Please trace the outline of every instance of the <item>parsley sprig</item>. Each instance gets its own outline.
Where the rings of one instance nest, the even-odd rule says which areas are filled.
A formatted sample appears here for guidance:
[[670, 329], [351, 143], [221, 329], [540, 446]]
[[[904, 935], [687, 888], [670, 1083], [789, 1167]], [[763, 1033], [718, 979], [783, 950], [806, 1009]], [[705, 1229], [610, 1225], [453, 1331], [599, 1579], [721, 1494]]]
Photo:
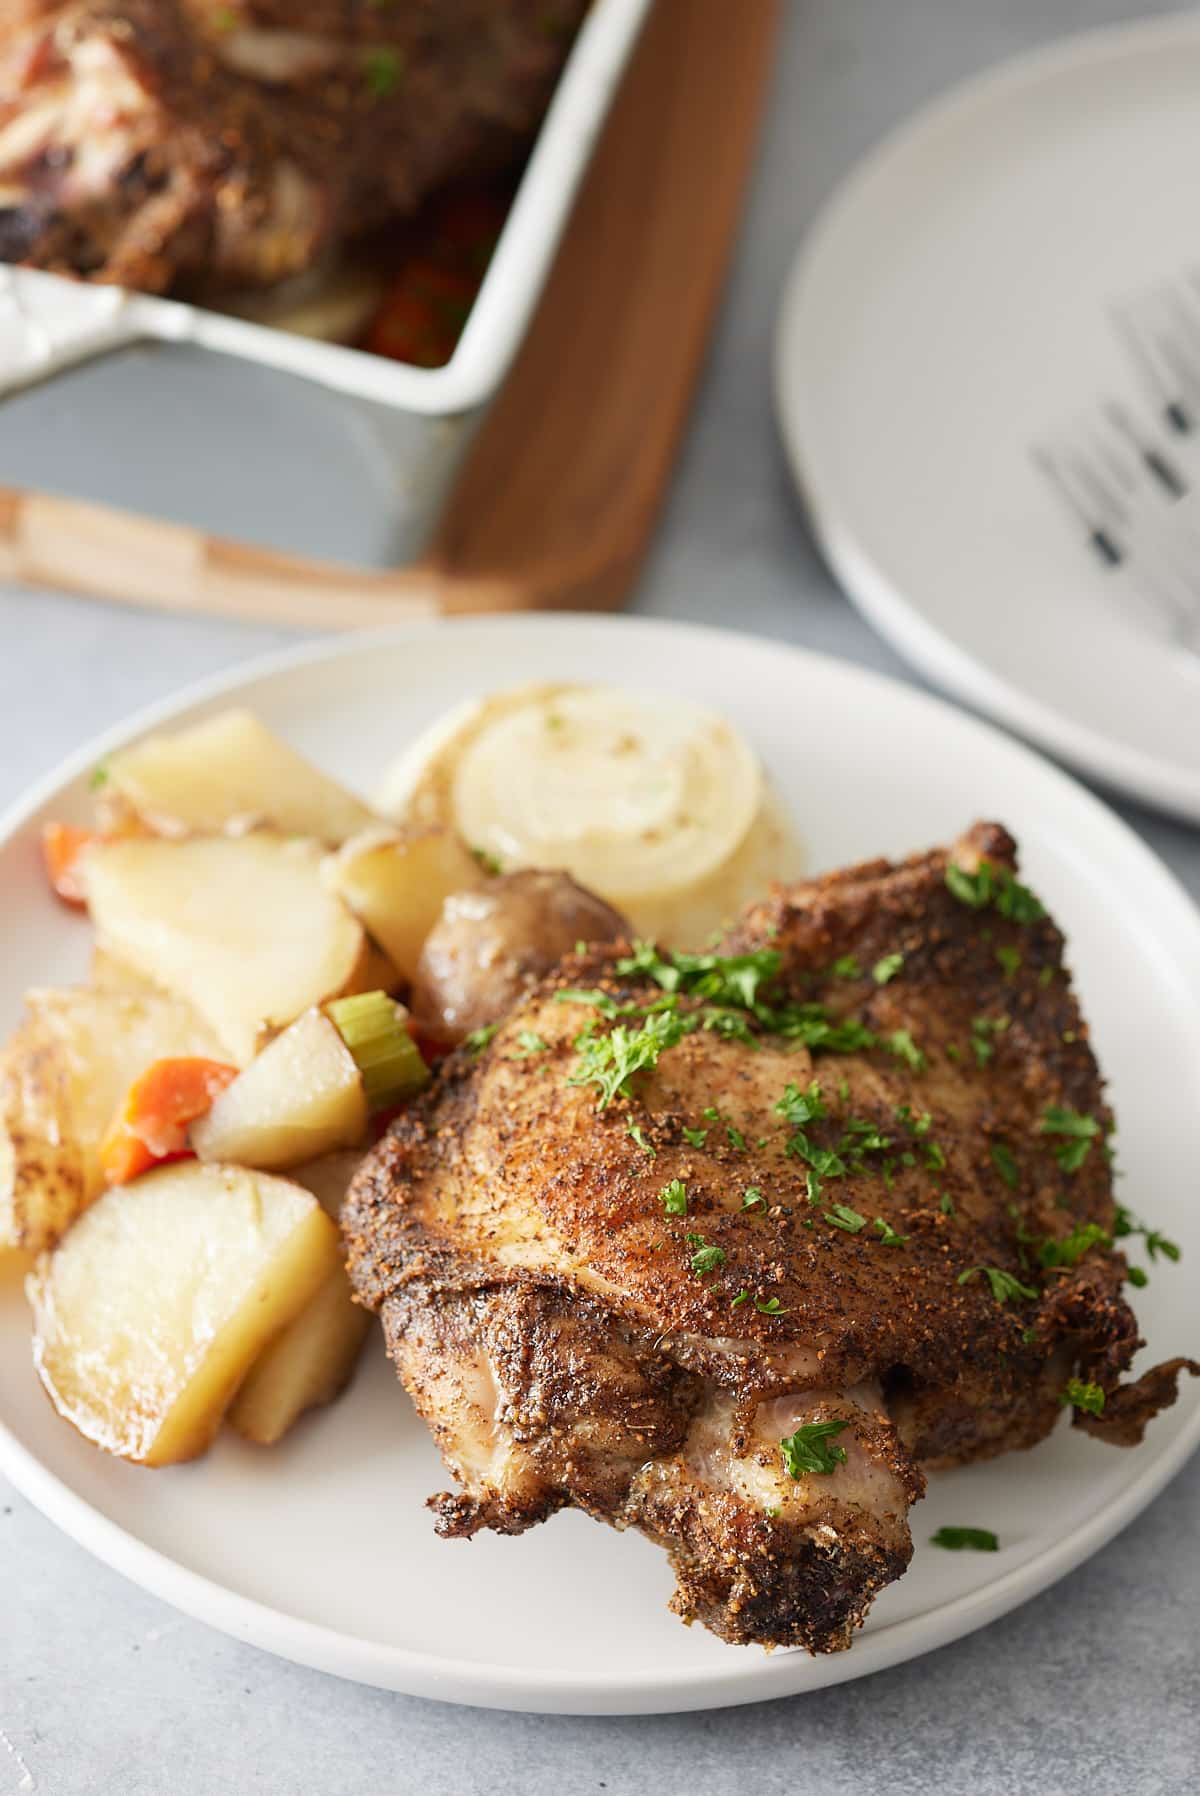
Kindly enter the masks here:
[[956, 1280], [960, 1286], [968, 1283], [981, 1273], [987, 1278], [993, 1298], [1001, 1305], [1016, 1298], [1034, 1299], [1038, 1296], [1037, 1290], [1024, 1284], [1008, 1271], [994, 1267], [977, 1266], [964, 1271]]
[[1041, 1133], [1066, 1138], [1053, 1148], [1055, 1160], [1064, 1172], [1072, 1175], [1083, 1165], [1095, 1140], [1103, 1136], [1102, 1126], [1096, 1119], [1066, 1106], [1050, 1106], [1044, 1111], [1039, 1125]]
[[693, 1249], [689, 1264], [695, 1276], [701, 1277], [717, 1271], [725, 1264], [728, 1257], [725, 1250], [715, 1245], [708, 1244], [700, 1233], [688, 1233], [685, 1238], [687, 1245]]
[[664, 1050], [677, 1044], [686, 1032], [682, 1020], [672, 1012], [655, 1012], [645, 1018], [638, 1028], [619, 1022], [605, 1035], [596, 1035], [588, 1029], [575, 1041], [580, 1057], [567, 1080], [572, 1085], [596, 1084], [599, 1092], [597, 1108], [603, 1110], [618, 1096], [631, 1097], [631, 1081], [637, 1073], [654, 1067]]
[[1112, 1236], [1099, 1224], [1077, 1222], [1065, 1238], [1046, 1237], [1038, 1244], [1037, 1255], [1040, 1265], [1045, 1268], [1073, 1267], [1095, 1246], [1112, 1247]]
[[[1160, 1253], [1173, 1262], [1181, 1260], [1181, 1248], [1156, 1230], [1136, 1220], [1128, 1209], [1118, 1204], [1112, 1233], [1116, 1240], [1139, 1235], [1144, 1238], [1147, 1251], [1152, 1261], [1156, 1261]], [[1134, 1267], [1128, 1271], [1129, 1282], [1140, 1289], [1148, 1283], [1148, 1276], [1142, 1268]]]
[[1105, 1392], [1099, 1384], [1092, 1382], [1086, 1382], [1076, 1377], [1071, 1377], [1058, 1399], [1060, 1406], [1070, 1406], [1087, 1413], [1098, 1416], [1103, 1412], [1105, 1401]]
[[1033, 892], [1018, 881], [1007, 867], [995, 865], [984, 857], [973, 874], [953, 863], [946, 867], [945, 884], [954, 897], [971, 908], [979, 910], [992, 906], [1003, 916], [1014, 922], [1025, 924], [1037, 921], [1045, 916], [1044, 907]]
[[930, 1544], [950, 1551], [971, 1550], [994, 1552], [1000, 1549], [997, 1535], [989, 1530], [966, 1526], [941, 1526], [930, 1539]]
[[665, 1213], [673, 1215], [684, 1215], [687, 1211], [687, 1189], [683, 1181], [675, 1177], [657, 1194], [663, 1205]]
[[785, 1469], [793, 1480], [799, 1480], [807, 1475], [831, 1475], [839, 1463], [846, 1464], [847, 1454], [843, 1447], [827, 1444], [850, 1425], [846, 1419], [833, 1419], [828, 1421], [802, 1424], [792, 1435], [782, 1438], [780, 1444]]

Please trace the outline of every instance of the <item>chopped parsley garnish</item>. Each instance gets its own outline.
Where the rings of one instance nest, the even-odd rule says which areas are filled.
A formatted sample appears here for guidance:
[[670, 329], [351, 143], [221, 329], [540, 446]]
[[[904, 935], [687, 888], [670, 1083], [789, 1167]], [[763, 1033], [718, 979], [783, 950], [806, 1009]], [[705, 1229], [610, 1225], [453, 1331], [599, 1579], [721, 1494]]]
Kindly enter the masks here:
[[642, 1125], [631, 1121], [627, 1128], [627, 1133], [642, 1150], [651, 1158], [656, 1157], [656, 1150], [646, 1137]]
[[893, 952], [877, 960], [872, 969], [872, 977], [876, 985], [882, 986], [894, 979], [903, 967], [905, 957], [902, 952]]
[[932, 1116], [931, 1112], [914, 1113], [910, 1105], [905, 1104], [896, 1107], [894, 1113], [896, 1120], [904, 1124], [915, 1137], [927, 1135], [932, 1125]]
[[862, 976], [862, 970], [856, 958], [852, 953], [840, 957], [833, 962], [830, 971], [835, 978], [857, 979]]
[[1037, 982], [1040, 988], [1045, 989], [1054, 981], [1055, 969], [1052, 965], [1046, 965], [1040, 970]]
[[599, 1092], [596, 1108], [604, 1109], [618, 1096], [631, 1096], [630, 1082], [638, 1072], [655, 1066], [663, 1050], [677, 1044], [685, 1032], [683, 1022], [672, 1012], [657, 1012], [647, 1017], [638, 1029], [617, 1023], [607, 1035], [597, 1036], [586, 1031], [575, 1042], [581, 1055], [567, 1082], [574, 1085], [595, 1084]]
[[629, 1008], [622, 1006], [608, 994], [597, 988], [573, 988], [558, 990], [554, 995], [555, 1001], [561, 1003], [576, 1003], [594, 1008], [607, 1018], [614, 1019], [623, 1014], [630, 1014]]
[[760, 1203], [765, 1210], [767, 1207], [767, 1201], [761, 1189], [755, 1186], [747, 1187], [743, 1194], [742, 1209], [749, 1209]]
[[1002, 969], [1006, 979], [1010, 981], [1014, 979], [1022, 963], [1022, 958], [1020, 950], [1013, 946], [1001, 946], [995, 949], [995, 957]]
[[997, 1303], [1003, 1304], [1018, 1297], [1032, 1299], [1038, 1296], [1037, 1290], [1022, 1283], [1005, 1270], [993, 1267], [976, 1266], [958, 1275], [957, 1284], [964, 1285], [981, 1273], [987, 1278], [993, 1297]]
[[980, 860], [976, 872], [971, 873], [953, 863], [948, 866], [945, 873], [946, 886], [954, 897], [971, 908], [981, 910], [991, 905], [1003, 916], [1014, 922], [1025, 924], [1040, 920], [1045, 914], [1044, 908], [1033, 892], [1019, 882], [1008, 868], [994, 865], [985, 858]]
[[1113, 1239], [1104, 1228], [1094, 1223], [1076, 1223], [1066, 1237], [1059, 1239], [1048, 1237], [1043, 1240], [1038, 1249], [1038, 1261], [1044, 1268], [1073, 1267], [1094, 1246], [1110, 1247]]
[[956, 1043], [951, 1042], [945, 1045], [944, 1051], [947, 1058], [952, 1061], [957, 1061], [961, 1059], [961, 1050]]
[[1128, 1282], [1136, 1288], [1145, 1288], [1149, 1282], [1147, 1273], [1140, 1267], [1135, 1266], [1128, 1269], [1126, 1275]]
[[1062, 1171], [1072, 1174], [1080, 1168], [1089, 1154], [1093, 1141], [1103, 1134], [1101, 1126], [1094, 1118], [1064, 1106], [1050, 1106], [1044, 1111], [1040, 1124], [1041, 1133], [1065, 1137], [1054, 1149], [1054, 1156]]
[[949, 1216], [954, 1215], [956, 1211], [954, 1202], [950, 1194], [944, 1192], [941, 1196], [939, 1202], [939, 1209], [942, 1214]]
[[806, 1170], [806, 1198], [808, 1203], [815, 1204], [819, 1201], [821, 1190], [821, 1181], [819, 1176], [811, 1167]]
[[883, 1217], [875, 1217], [873, 1226], [880, 1232], [882, 1246], [904, 1246], [911, 1237], [898, 1233]]
[[775, 1113], [781, 1115], [795, 1128], [800, 1128], [810, 1122], [823, 1119], [829, 1114], [823, 1102], [819, 1081], [813, 1080], [803, 1092], [796, 1084], [791, 1082], [787, 1085], [783, 1096], [774, 1107]]
[[997, 1171], [1008, 1188], [1014, 1191], [1018, 1189], [1020, 1182], [1020, 1174], [1014, 1157], [1009, 1147], [1004, 1142], [994, 1142], [990, 1150], [990, 1158]]
[[1158, 1231], [1136, 1221], [1124, 1206], [1118, 1205], [1113, 1231], [1114, 1237], [1118, 1239], [1136, 1235], [1144, 1237], [1147, 1250], [1152, 1260], [1156, 1260], [1160, 1252], [1174, 1263], [1181, 1259], [1181, 1249]]
[[727, 1253], [718, 1246], [707, 1244], [701, 1234], [688, 1234], [685, 1238], [688, 1246], [694, 1249], [689, 1262], [692, 1272], [698, 1276], [704, 1276], [718, 1270], [727, 1260]]
[[809, 1474], [828, 1475], [835, 1471], [837, 1464], [846, 1462], [847, 1456], [845, 1448], [827, 1443], [851, 1424], [842, 1418], [828, 1421], [803, 1424], [791, 1435], [780, 1440], [780, 1445], [785, 1471], [796, 1481]]
[[657, 1194], [666, 1214], [683, 1215], [687, 1213], [687, 1190], [684, 1182], [675, 1177]]
[[785, 1314], [788, 1312], [782, 1306], [778, 1297], [772, 1297], [766, 1300], [756, 1299], [755, 1304], [756, 1310], [763, 1315], [772, 1316]]
[[471, 1054], [477, 1057], [483, 1052], [493, 1039], [499, 1027], [499, 1023], [494, 1023], [479, 1028], [469, 1033], [465, 1038], [463, 1044]]
[[702, 1117], [707, 1121], [712, 1122], [716, 1122], [720, 1120], [720, 1113], [716, 1106], [710, 1105], [705, 1108], [702, 1112]]
[[684, 1126], [682, 1130], [683, 1137], [688, 1144], [694, 1147], [701, 1148], [706, 1144], [708, 1129], [695, 1129]]
[[521, 1030], [517, 1037], [513, 1058], [529, 1058], [549, 1051], [549, 1044], [538, 1033], [528, 1030]]
[[484, 873], [493, 876], [500, 876], [503, 872], [503, 865], [496, 855], [482, 846], [471, 847], [471, 854]]
[[705, 1029], [758, 1046], [749, 1024], [751, 1016], [765, 1031], [807, 1045], [813, 1052], [856, 1052], [876, 1045], [874, 1034], [857, 1020], [832, 1021], [820, 1003], [774, 1005], [761, 995], [779, 974], [783, 956], [775, 949], [740, 955], [664, 953], [652, 942], [636, 942], [633, 954], [617, 961], [615, 971], [622, 976], [645, 976], [655, 981], [672, 999], [687, 994], [705, 1002], [699, 1021]]
[[725, 1126], [727, 1138], [731, 1146], [737, 1151], [746, 1151], [746, 1141], [744, 1136], [732, 1123], [726, 1122]]
[[1071, 1377], [1058, 1399], [1060, 1406], [1071, 1406], [1086, 1413], [1098, 1416], [1102, 1413], [1105, 1403], [1105, 1392], [1101, 1386], [1093, 1382], [1086, 1382], [1076, 1377]]
[[931, 1141], [925, 1144], [925, 1165], [928, 1170], [937, 1171], [944, 1170], [947, 1164], [944, 1152], [938, 1143]]
[[617, 961], [615, 970], [619, 976], [645, 975], [669, 993], [689, 993], [710, 1000], [715, 1004], [755, 1011], [759, 1001], [759, 988], [777, 977], [783, 958], [777, 950], [763, 950], [746, 955], [722, 956], [715, 954], [662, 954], [654, 942], [636, 941], [632, 955]]
[[89, 778], [88, 785], [89, 790], [95, 791], [105, 786], [110, 778], [110, 770], [106, 763], [100, 762], [93, 770]]
[[867, 1224], [867, 1219], [854, 1209], [842, 1204], [835, 1204], [830, 1211], [822, 1212], [826, 1221], [850, 1234], [858, 1234]]
[[919, 1073], [924, 1071], [927, 1064], [927, 1058], [924, 1052], [917, 1047], [909, 1030], [901, 1029], [891, 1033], [885, 1044], [889, 1052], [906, 1063], [912, 1071]]
[[368, 50], [363, 56], [363, 66], [370, 91], [375, 98], [385, 98], [395, 94], [403, 68], [402, 58], [396, 49], [386, 46], [377, 46]]
[[981, 1066], [988, 1064], [995, 1054], [995, 1047], [992, 1037], [1005, 1031], [1009, 1026], [1010, 1018], [1006, 1015], [995, 1019], [982, 1016], [971, 1019], [971, 1044], [977, 1063]]
[[998, 1536], [992, 1531], [973, 1527], [948, 1525], [940, 1527], [930, 1539], [930, 1544], [950, 1551], [970, 1550], [994, 1552], [999, 1550]]

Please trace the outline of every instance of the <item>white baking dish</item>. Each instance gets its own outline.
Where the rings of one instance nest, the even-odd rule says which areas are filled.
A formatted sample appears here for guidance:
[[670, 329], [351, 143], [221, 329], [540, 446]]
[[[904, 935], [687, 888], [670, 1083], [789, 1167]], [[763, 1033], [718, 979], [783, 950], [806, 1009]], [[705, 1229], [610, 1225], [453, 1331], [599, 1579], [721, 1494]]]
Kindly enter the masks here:
[[531, 318], [600, 128], [652, 0], [596, 0], [572, 48], [458, 346], [444, 368], [417, 368], [174, 301], [0, 265], [0, 485], [70, 495], [299, 554], [383, 567], [400, 565], [420, 554], [469, 440], [502, 382]]

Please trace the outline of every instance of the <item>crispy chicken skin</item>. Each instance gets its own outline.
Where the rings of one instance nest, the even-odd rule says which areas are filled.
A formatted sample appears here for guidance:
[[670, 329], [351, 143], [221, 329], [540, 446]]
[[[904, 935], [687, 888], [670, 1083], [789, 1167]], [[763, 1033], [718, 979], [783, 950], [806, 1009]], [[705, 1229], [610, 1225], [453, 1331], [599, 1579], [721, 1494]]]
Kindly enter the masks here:
[[348, 239], [411, 214], [435, 185], [513, 157], [544, 109], [586, 0], [391, 0], [28, 0], [10, 0], [0, 32], [0, 260], [156, 291], [270, 284], [307, 269]]
[[[1125, 1261], [1101, 1238], [1069, 1263], [1046, 1268], [1041, 1247], [1089, 1222], [1111, 1232], [1116, 1214], [1102, 1136], [1068, 1172], [1041, 1124], [1050, 1105], [1111, 1125], [1094, 1059], [1062, 961], [1062, 935], [1046, 916], [1025, 922], [959, 901], [946, 886], [947, 866], [1015, 868], [1015, 844], [998, 825], [978, 825], [950, 850], [858, 867], [777, 893], [745, 914], [722, 953], [777, 952], [771, 1005], [821, 1005], [830, 1022], [860, 1021], [874, 1043], [846, 1053], [784, 1040], [741, 1012], [750, 1041], [701, 1027], [684, 1034], [603, 1108], [596, 1084], [574, 1083], [580, 1031], [620, 1027], [585, 999], [589, 988], [638, 1007], [663, 1000], [661, 985], [617, 969], [620, 948], [568, 960], [514, 1011], [479, 1058], [461, 1050], [371, 1155], [352, 1186], [343, 1220], [356, 1294], [382, 1316], [389, 1353], [463, 1491], [430, 1499], [443, 1535], [520, 1531], [567, 1503], [662, 1542], [678, 1575], [674, 1609], [730, 1640], [834, 1651], [848, 1645], [876, 1593], [903, 1572], [912, 1552], [906, 1511], [924, 1490], [923, 1467], [962, 1463], [1042, 1440], [1062, 1414], [1066, 1380], [1078, 1376], [1106, 1392], [1104, 1412], [1073, 1417], [1092, 1433], [1128, 1445], [1174, 1393], [1179, 1361], [1122, 1386], [1139, 1334], [1121, 1289]], [[786, 1465], [780, 1443], [808, 1423], [833, 1421], [840, 1452], [820, 1470]], [[800, 1129], [776, 1108], [788, 1088], [816, 1096], [818, 1114]], [[1009, 1274], [1032, 1293], [999, 1300], [986, 1270]], [[671, 1213], [661, 1196], [674, 1179], [686, 1189], [686, 1214]], [[844, 1169], [811, 1176], [822, 1149], [839, 1147]], [[679, 996], [677, 1017], [704, 1011], [700, 996]], [[872, 969], [895, 954], [904, 958], [882, 983]], [[870, 1125], [887, 1144], [855, 1154]]]

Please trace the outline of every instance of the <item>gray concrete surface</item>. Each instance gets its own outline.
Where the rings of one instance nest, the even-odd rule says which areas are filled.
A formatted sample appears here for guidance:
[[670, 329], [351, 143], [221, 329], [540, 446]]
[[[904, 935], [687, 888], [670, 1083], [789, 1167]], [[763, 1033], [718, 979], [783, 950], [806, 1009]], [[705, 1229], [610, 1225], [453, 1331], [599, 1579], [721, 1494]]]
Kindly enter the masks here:
[[[607, 1791], [612, 1796], [745, 1796], [764, 1789], [838, 1796], [1182, 1796], [1200, 1787], [1200, 1465], [1197, 1461], [1103, 1554], [1015, 1615], [940, 1653], [856, 1684], [771, 1705], [692, 1716], [620, 1721], [510, 1716], [452, 1708], [368, 1691], [284, 1664], [181, 1618], [99, 1566], [0, 1484], [0, 1796], [216, 1796], [227, 1791], [286, 1796], [494, 1796]], [[643, 612], [737, 624], [911, 677], [834, 589], [806, 537], [777, 445], [770, 386], [770, 343], [779, 288], [793, 247], [822, 198], [859, 151], [948, 81], [1022, 48], [1084, 26], [1152, 10], [1124, 0], [792, 0], [758, 177], [725, 310], [671, 502], [635, 602]], [[0, 806], [87, 736], [147, 700], [285, 640], [267, 629], [157, 617], [30, 592], [0, 593]], [[1121, 805], [1119, 809], [1200, 897], [1200, 833]]]

